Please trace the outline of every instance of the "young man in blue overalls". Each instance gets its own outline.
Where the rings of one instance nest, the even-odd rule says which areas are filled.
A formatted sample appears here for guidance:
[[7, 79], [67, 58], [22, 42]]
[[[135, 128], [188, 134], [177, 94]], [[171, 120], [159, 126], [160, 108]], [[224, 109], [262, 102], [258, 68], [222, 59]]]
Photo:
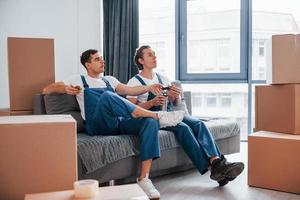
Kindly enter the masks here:
[[[227, 162], [224, 156], [220, 152], [210, 132], [204, 123], [200, 120], [191, 116], [185, 116], [182, 122], [175, 126], [163, 128], [167, 130], [174, 132], [177, 139], [195, 166], [201, 174], [203, 174], [208, 171], [208, 167], [211, 166], [211, 179], [216, 180], [219, 184], [219, 186], [223, 186], [237, 177], [244, 169], [244, 164], [240, 162], [232, 163]], [[145, 45], [137, 49], [134, 59], [140, 71], [140, 73], [129, 80], [128, 85], [133, 86], [150, 85], [159, 83], [168, 87], [169, 85], [167, 97], [163, 96], [158, 96], [150, 92], [134, 97], [132, 96], [126, 97], [131, 101], [146, 109], [154, 111], [162, 110], [162, 105], [165, 105], [167, 100], [175, 105], [179, 105], [181, 102], [180, 92], [181, 94], [181, 89], [173, 85], [171, 87], [167, 78], [153, 71], [156, 66], [156, 57], [154, 52], [150, 46]], [[171, 107], [169, 103], [166, 110], [171, 111]]]
[[[104, 71], [104, 62], [97, 50], [90, 49], [82, 53], [81, 58], [81, 62], [87, 71], [87, 75], [81, 75], [74, 76], [62, 82], [56, 82], [44, 88], [43, 94], [58, 93], [66, 93], [72, 95], [76, 95], [81, 111], [83, 119], [85, 119], [86, 131], [88, 135], [105, 135], [128, 134], [133, 134], [138, 135], [141, 149], [141, 173], [139, 179], [143, 183], [148, 185], [153, 183], [145, 178], [150, 170], [152, 160], [160, 157], [158, 132], [160, 127], [175, 126], [183, 119], [184, 112], [153, 112], [142, 108], [130, 102], [126, 99], [117, 95], [139, 95], [147, 92], [151, 92], [155, 94], [162, 94], [162, 84], [154, 84], [150, 86], [144, 86], [130, 87], [121, 83], [115, 78], [111, 76], [100, 76]], [[150, 199], [156, 199], [160, 197], [159, 193], [153, 186], [150, 191], [144, 191], [149, 195]]]

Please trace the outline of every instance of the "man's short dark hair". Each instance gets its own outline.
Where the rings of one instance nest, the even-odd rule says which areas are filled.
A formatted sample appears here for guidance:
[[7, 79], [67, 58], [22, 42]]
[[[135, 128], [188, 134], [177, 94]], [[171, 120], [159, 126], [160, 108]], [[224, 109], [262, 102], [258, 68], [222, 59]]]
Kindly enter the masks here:
[[134, 57], [134, 61], [137, 66], [139, 70], [143, 70], [143, 66], [139, 61], [140, 58], [143, 58], [143, 51], [144, 49], [148, 49], [152, 48], [148, 45], [144, 45], [136, 49], [135, 55]]
[[99, 52], [97, 51], [99, 50], [94, 49], [90, 49], [85, 51], [81, 54], [80, 58], [81, 64], [87, 69], [85, 65], [86, 62], [91, 62], [91, 55], [93, 55]]

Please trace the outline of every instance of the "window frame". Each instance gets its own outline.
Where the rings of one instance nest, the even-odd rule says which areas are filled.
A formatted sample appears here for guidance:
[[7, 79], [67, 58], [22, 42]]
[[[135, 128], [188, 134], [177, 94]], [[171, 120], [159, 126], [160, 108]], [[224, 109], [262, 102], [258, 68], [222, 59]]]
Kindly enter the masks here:
[[176, 79], [178, 79], [184, 83], [243, 83], [248, 82], [248, 46], [248, 41], [249, 33], [248, 35], [249, 27], [249, 4], [251, 0], [240, 0], [240, 64], [240, 73], [188, 73], [187, 70], [187, 32], [187, 0], [176, 0], [175, 5], [175, 16], [176, 20], [175, 25], [175, 44], [176, 48], [175, 52], [176, 58], [176, 73]]

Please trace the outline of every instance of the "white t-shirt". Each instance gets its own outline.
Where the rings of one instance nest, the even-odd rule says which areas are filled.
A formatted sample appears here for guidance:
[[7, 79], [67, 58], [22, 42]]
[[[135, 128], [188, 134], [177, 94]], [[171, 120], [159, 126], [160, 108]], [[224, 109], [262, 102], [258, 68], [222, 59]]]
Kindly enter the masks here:
[[[80, 93], [76, 95], [76, 98], [79, 104], [81, 111], [82, 118], [85, 119], [84, 102], [84, 97], [83, 93], [84, 89], [82, 80], [80, 75], [75, 75], [63, 81], [64, 83], [64, 84], [68, 85], [72, 84], [73, 85], [79, 85], [82, 89]], [[101, 77], [99, 78], [93, 78], [87, 75], [84, 75], [86, 81], [89, 86], [89, 88], [106, 88], [106, 83], [103, 81]], [[120, 83], [115, 77], [111, 76], [104, 76], [105, 79], [110, 83], [111, 87], [115, 90], [118, 84]]]
[[[142, 76], [138, 74], [139, 77], [144, 81], [146, 85], [150, 85], [154, 84], [159, 83], [158, 77], [157, 76], [155, 72], [153, 75], [153, 79], [149, 79]], [[144, 103], [147, 101], [148, 97], [148, 92], [138, 96], [128, 96], [126, 97], [133, 98], [137, 98], [139, 102]], [[130, 86], [140, 86], [142, 85], [138, 79], [134, 77], [133, 77], [128, 81], [127, 85]], [[164, 76], [160, 74], [159, 75], [162, 81], [164, 87], [169, 86], [170, 84], [169, 80]]]

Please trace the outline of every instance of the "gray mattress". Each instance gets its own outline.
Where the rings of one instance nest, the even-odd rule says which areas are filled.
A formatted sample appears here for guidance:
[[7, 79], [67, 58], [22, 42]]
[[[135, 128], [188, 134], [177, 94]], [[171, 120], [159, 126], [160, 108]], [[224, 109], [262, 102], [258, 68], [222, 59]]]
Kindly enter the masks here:
[[[78, 134], [78, 139], [77, 143], [78, 153], [79, 159], [81, 159], [86, 174], [93, 172], [102, 167], [106, 165], [122, 159], [126, 158], [130, 156], [135, 156], [139, 155], [139, 146], [138, 137], [133, 135], [106, 136], [89, 136], [85, 134]], [[213, 136], [216, 140], [234, 136], [238, 134], [240, 130], [238, 124], [233, 120], [216, 119], [214, 120], [209, 120], [205, 121], [205, 123], [211, 132]], [[180, 145], [177, 141], [174, 134], [169, 131], [160, 130], [159, 136], [160, 142], [160, 147], [161, 151], [172, 148], [179, 147]]]

